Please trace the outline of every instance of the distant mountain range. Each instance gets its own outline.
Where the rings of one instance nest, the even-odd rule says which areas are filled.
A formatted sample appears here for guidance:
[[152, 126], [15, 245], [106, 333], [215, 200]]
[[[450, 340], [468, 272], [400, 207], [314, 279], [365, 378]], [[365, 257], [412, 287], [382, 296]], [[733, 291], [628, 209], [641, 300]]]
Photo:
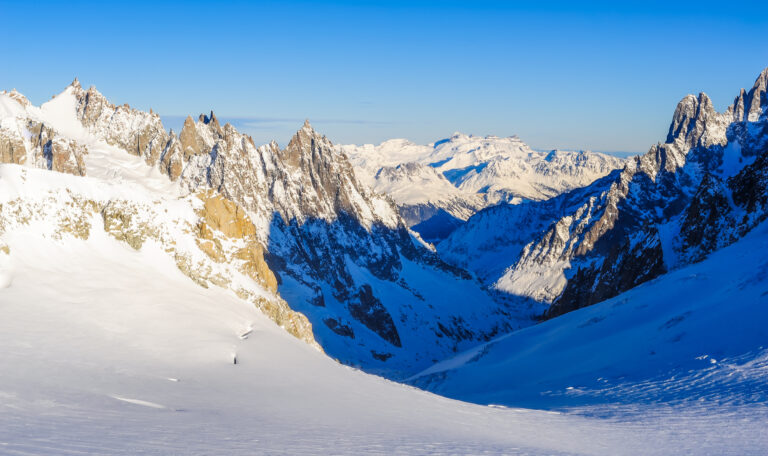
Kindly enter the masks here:
[[[388, 140], [378, 145], [343, 145], [336, 148], [348, 155], [360, 179], [377, 191], [391, 196], [397, 204], [406, 222], [429, 241], [440, 241], [450, 230], [434, 230], [439, 226], [455, 227], [482, 208], [501, 203], [518, 203], [525, 200], [544, 200], [571, 189], [584, 186], [622, 166], [624, 161], [617, 157], [585, 151], [535, 151], [517, 137], [475, 136], [456, 133], [449, 138], [427, 145], [418, 145], [403, 139]], [[434, 217], [438, 217], [437, 221], [428, 222]]]

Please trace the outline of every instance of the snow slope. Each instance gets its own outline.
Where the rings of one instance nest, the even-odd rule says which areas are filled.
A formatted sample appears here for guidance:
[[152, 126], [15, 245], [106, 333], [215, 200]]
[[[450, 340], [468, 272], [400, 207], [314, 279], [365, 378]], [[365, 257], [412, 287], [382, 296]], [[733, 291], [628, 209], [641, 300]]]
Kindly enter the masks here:
[[734, 413], [744, 417], [759, 413], [764, 421], [768, 416], [768, 260], [768, 223], [763, 223], [738, 242], [712, 254], [704, 261], [671, 272], [606, 301], [513, 333], [427, 369], [410, 381], [438, 393], [473, 402], [560, 409], [586, 407], [590, 412], [616, 414], [618, 408], [639, 413], [661, 407], [673, 412], [688, 411], [704, 414]]
[[747, 415], [735, 420], [725, 417], [702, 416], [672, 417], [657, 413], [627, 420], [465, 404], [387, 381], [338, 364], [280, 329], [252, 306], [220, 288], [203, 289], [181, 274], [169, 259], [146, 250], [137, 251], [96, 231], [88, 240], [44, 238], [33, 232], [17, 230], [5, 236], [11, 255], [0, 252], [0, 267], [11, 283], [0, 291], [0, 420], [0, 453], [9, 455], [156, 454], [548, 454], [758, 454], [765, 449], [764, 424]]

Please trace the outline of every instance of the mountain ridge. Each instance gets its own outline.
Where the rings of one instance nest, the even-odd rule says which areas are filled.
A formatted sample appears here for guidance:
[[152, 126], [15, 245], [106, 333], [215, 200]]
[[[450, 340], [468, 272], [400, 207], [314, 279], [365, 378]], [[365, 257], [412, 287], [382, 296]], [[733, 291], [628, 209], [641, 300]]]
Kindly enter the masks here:
[[[61, 93], [39, 108], [18, 101], [19, 96], [7, 93], [1, 95], [3, 128], [0, 134], [11, 146], [0, 151], [5, 161], [110, 180], [125, 181], [175, 198], [212, 191], [244, 209], [254, 224], [252, 236], [260, 244], [270, 271], [275, 275], [280, 296], [285, 296], [291, 307], [309, 318], [315, 338], [330, 355], [344, 362], [387, 375], [403, 375], [461, 348], [511, 329], [522, 313], [496, 302], [464, 271], [444, 262], [405, 225], [390, 198], [376, 194], [359, 183], [346, 156], [306, 121], [283, 150], [274, 142], [259, 147], [229, 124], [220, 125], [214, 113], [188, 118], [179, 134], [164, 129], [159, 115], [133, 109], [127, 105], [115, 106], [93, 87], [85, 91], [76, 80]], [[27, 121], [36, 119], [53, 124], [54, 132], [67, 144], [26, 149]], [[72, 163], [82, 142], [85, 172], [62, 168], [58, 163]]]
[[482, 208], [502, 203], [518, 203], [524, 200], [542, 200], [588, 184], [623, 164], [623, 159], [587, 151], [535, 151], [516, 136], [504, 137], [492, 136], [478, 137], [457, 132], [450, 137], [427, 145], [418, 145], [403, 139], [387, 140], [378, 145], [342, 145], [336, 147], [348, 153], [360, 178], [375, 190], [389, 195], [395, 200], [409, 225], [414, 226], [442, 212], [463, 221]]

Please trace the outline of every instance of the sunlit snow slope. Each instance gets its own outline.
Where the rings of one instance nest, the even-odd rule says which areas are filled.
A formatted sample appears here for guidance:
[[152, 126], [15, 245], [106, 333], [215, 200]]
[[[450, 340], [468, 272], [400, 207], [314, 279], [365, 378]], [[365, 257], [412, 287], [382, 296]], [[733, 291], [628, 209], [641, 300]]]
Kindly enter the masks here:
[[737, 422], [717, 417], [688, 416], [682, 426], [669, 416], [651, 415], [631, 421], [478, 406], [439, 397], [343, 367], [276, 326], [250, 304], [220, 288], [201, 288], [180, 272], [169, 258], [147, 249], [136, 251], [95, 229], [87, 241], [76, 239], [56, 240], [30, 231], [16, 230], [4, 236], [10, 254], [0, 251], [0, 268], [3, 279], [0, 300], [0, 455], [167, 454], [665, 454], [693, 452], [715, 454], [758, 454], [767, 441], [759, 439], [762, 424], [746, 417]]

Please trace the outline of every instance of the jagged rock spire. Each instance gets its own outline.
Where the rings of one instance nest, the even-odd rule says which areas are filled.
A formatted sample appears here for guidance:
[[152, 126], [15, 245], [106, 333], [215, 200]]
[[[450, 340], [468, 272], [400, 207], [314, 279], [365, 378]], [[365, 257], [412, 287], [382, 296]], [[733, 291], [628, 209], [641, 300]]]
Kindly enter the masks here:
[[201, 113], [198, 118], [198, 121], [203, 123], [207, 125], [207, 124], [212, 123], [218, 124], [218, 121], [212, 109], [208, 115]]
[[763, 113], [763, 99], [768, 88], [768, 68], [765, 68], [757, 78], [752, 88], [746, 96], [745, 109], [745, 120], [751, 122], [757, 122]]
[[688, 95], [681, 100], [676, 108], [670, 128], [667, 136], [666, 143], [674, 143], [682, 140], [682, 145], [688, 148], [698, 145], [703, 145], [707, 146], [714, 143], [722, 143], [726, 141], [725, 135], [719, 132], [724, 132], [724, 125], [731, 121], [727, 118], [733, 115], [729, 113], [723, 114], [717, 112], [709, 96], [701, 91], [698, 96]]
[[766, 67], [760, 74], [757, 78], [754, 85], [753, 84], [753, 89], [762, 89], [764, 92], [768, 87], [768, 67]]

